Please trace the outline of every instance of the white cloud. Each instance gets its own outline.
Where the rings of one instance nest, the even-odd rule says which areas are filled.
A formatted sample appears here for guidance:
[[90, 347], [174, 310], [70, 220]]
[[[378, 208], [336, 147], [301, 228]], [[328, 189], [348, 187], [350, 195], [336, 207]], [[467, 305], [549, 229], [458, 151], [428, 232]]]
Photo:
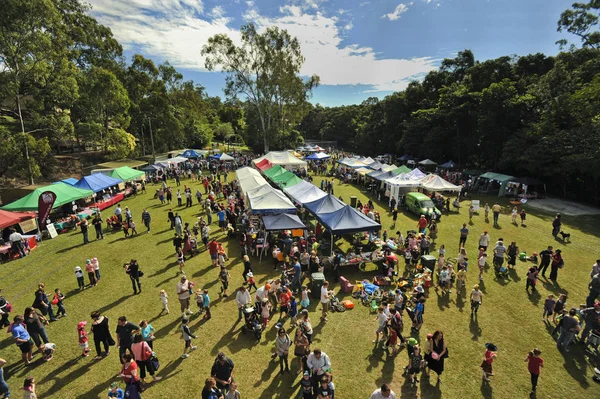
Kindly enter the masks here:
[[[303, 76], [320, 75], [322, 85], [369, 85], [375, 91], [404, 89], [412, 78], [436, 69], [437, 60], [429, 57], [405, 59], [395, 58], [384, 58], [369, 47], [356, 44], [348, 45], [342, 44], [343, 36], [346, 31], [353, 28], [352, 22], [340, 21], [337, 16], [327, 16], [319, 11], [304, 11], [300, 2], [279, 8], [280, 15], [275, 17], [262, 16], [254, 1], [248, 0], [245, 4], [244, 18], [255, 23], [260, 31], [272, 25], [285, 29], [299, 40], [306, 61], [301, 70]], [[239, 30], [230, 27], [224, 10], [213, 8], [208, 15], [191, 15], [190, 10], [199, 13], [202, 9], [202, 2], [189, 0], [130, 0], [126, 2], [119, 0], [89, 0], [94, 7], [93, 14], [102, 23], [110, 27], [116, 37], [125, 47], [156, 59], [167, 60], [176, 67], [194, 70], [205, 71], [201, 49], [209, 37], [221, 33], [229, 35], [237, 44], [240, 40]]]
[[398, 20], [403, 13], [407, 12], [409, 8], [414, 3], [410, 2], [412, 3], [405, 4], [401, 3], [397, 6], [396, 7], [393, 12], [388, 14], [384, 14], [381, 18], [384, 19], [386, 18], [392, 21]]

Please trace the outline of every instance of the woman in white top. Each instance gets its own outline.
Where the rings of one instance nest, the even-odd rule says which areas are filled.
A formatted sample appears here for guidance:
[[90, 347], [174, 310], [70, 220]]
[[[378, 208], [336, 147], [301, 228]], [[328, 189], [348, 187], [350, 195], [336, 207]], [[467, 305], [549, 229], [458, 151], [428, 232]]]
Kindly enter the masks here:
[[514, 206], [511, 213], [512, 222], [513, 224], [517, 224], [516, 219], [518, 214], [518, 210], [516, 206]]
[[477, 313], [478, 309], [482, 302], [483, 293], [479, 290], [479, 285], [474, 285], [473, 289], [470, 295], [471, 305], [471, 316], [473, 316], [473, 313]]
[[321, 292], [320, 299], [322, 307], [322, 313], [321, 320], [323, 321], [327, 321], [327, 316], [328, 306], [330, 295], [330, 291], [328, 290], [329, 284], [326, 280], [321, 288]]

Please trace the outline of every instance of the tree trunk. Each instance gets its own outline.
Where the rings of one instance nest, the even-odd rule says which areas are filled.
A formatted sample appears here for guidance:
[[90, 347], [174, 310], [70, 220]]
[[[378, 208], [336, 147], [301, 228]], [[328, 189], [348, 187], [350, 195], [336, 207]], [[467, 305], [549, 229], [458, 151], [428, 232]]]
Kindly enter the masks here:
[[20, 86], [18, 78], [18, 69], [15, 74], [15, 83], [17, 92], [16, 95], [16, 102], [21, 129], [22, 134], [25, 148], [25, 156], [29, 175], [30, 185], [34, 184], [33, 176], [33, 172], [31, 167], [28, 146], [27, 134], [24, 127], [24, 122], [22, 114], [20, 98]]

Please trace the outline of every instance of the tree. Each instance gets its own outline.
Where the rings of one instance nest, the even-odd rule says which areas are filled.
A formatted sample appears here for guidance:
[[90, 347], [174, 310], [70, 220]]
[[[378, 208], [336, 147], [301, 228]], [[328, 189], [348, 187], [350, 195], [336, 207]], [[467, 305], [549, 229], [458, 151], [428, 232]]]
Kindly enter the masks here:
[[219, 34], [210, 38], [202, 50], [202, 55], [206, 56], [205, 66], [210, 72], [219, 68], [226, 74], [226, 86], [224, 90], [228, 98], [234, 99], [242, 94], [257, 112], [265, 152], [269, 151], [269, 143], [301, 118], [294, 112], [300, 109], [319, 82], [319, 78], [314, 76], [305, 81], [298, 76], [304, 60], [298, 40], [291, 37], [287, 31], [274, 27], [268, 27], [264, 33], [258, 33], [254, 24], [250, 23], [241, 27], [241, 46], [236, 46], [231, 38], [224, 34]]
[[[583, 47], [590, 47], [596, 49], [600, 48], [600, 33], [597, 29], [599, 21], [600, 0], [591, 0], [587, 3], [573, 3], [572, 8], [562, 12], [558, 21], [558, 26], [557, 30], [560, 32], [566, 31], [579, 37], [582, 43]], [[565, 39], [562, 39], [557, 42], [562, 48], [569, 42]]]

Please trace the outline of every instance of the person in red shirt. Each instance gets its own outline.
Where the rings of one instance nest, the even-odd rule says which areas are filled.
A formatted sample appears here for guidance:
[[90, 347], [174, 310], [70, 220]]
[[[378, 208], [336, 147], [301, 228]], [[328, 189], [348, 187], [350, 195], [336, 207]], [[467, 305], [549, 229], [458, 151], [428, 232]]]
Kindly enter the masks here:
[[208, 248], [209, 248], [209, 252], [213, 267], [217, 265], [218, 255], [218, 248], [219, 244], [214, 237], [209, 243]]
[[425, 233], [427, 228], [428, 222], [424, 215], [421, 215], [419, 220], [418, 223], [418, 229], [420, 233]]
[[529, 352], [524, 361], [528, 363], [528, 371], [530, 372], [532, 389], [529, 396], [533, 397], [535, 395], [537, 386], [538, 379], [541, 371], [541, 367], [543, 367], [543, 360], [540, 356], [542, 352], [536, 348]]
[[290, 299], [292, 294], [287, 286], [282, 288], [282, 291], [279, 296], [280, 308], [280, 314], [279, 319], [281, 320], [282, 317], [288, 313], [289, 309], [289, 305]]
[[490, 343], [486, 343], [485, 348], [486, 346], [485, 359], [481, 362], [482, 374], [482, 378], [485, 383], [490, 381], [488, 377], [493, 375], [492, 363], [496, 357], [496, 353], [498, 349], [494, 344]]

